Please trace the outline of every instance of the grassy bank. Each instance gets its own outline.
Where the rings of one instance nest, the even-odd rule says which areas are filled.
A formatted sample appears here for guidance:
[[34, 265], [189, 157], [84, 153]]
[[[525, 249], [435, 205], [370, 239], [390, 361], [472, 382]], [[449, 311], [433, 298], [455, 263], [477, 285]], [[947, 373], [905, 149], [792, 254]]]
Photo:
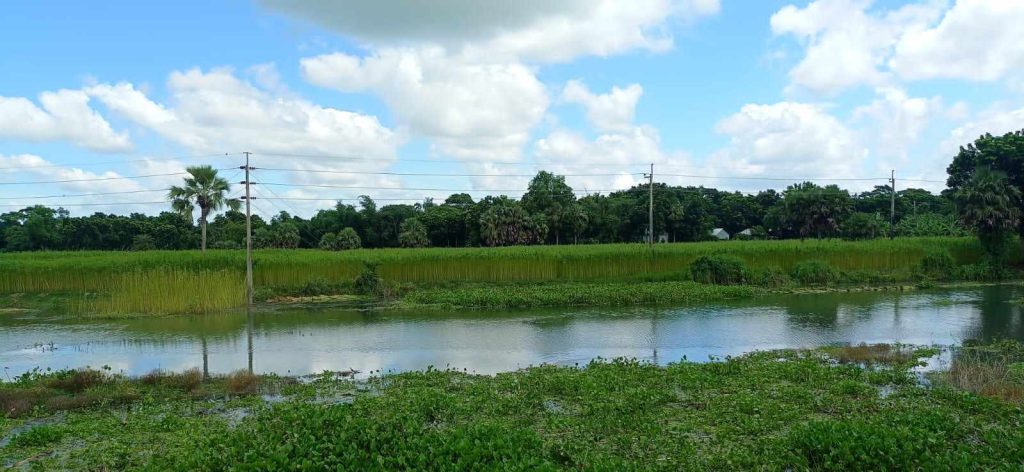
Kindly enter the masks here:
[[273, 377], [254, 378], [243, 373], [204, 381], [197, 372], [126, 379], [95, 373], [64, 373], [32, 377], [0, 386], [0, 404], [22, 403], [0, 423], [0, 463], [42, 469], [105, 470], [344, 469], [365, 470], [426, 469], [575, 470], [1012, 470], [1024, 467], [1024, 412], [1019, 404], [964, 391], [938, 374], [930, 387], [921, 386], [908, 368], [921, 356], [935, 352], [886, 346], [859, 346], [855, 348], [758, 353], [709, 364], [683, 363], [662, 367], [628, 361], [596, 362], [584, 368], [538, 367], [491, 377], [444, 371], [399, 374], [354, 383], [330, 374], [308, 383]]
[[413, 291], [400, 299], [398, 307], [429, 306], [452, 307], [472, 307], [493, 309], [562, 306], [622, 306], [701, 303], [749, 297], [766, 292], [761, 288], [750, 286], [717, 286], [685, 282], [612, 283], [565, 283], [488, 285], [426, 288]]
[[[333, 252], [310, 250], [280, 250], [258, 251], [255, 256], [255, 282], [265, 299], [278, 295], [324, 295], [306, 288], [333, 287], [333, 294], [350, 292], [352, 282], [368, 264], [376, 264], [381, 279], [396, 292], [409, 295], [409, 303], [496, 307], [548, 305], [672, 303], [738, 296], [743, 289], [714, 289], [689, 285], [656, 285], [649, 282], [682, 282], [690, 280], [690, 265], [700, 257], [726, 255], [741, 262], [751, 274], [746, 285], [811, 284], [825, 283], [892, 284], [913, 280], [915, 270], [930, 252], [948, 253], [951, 265], [969, 268], [982, 254], [976, 241], [964, 238], [921, 238], [854, 242], [836, 241], [748, 241], [666, 244], [649, 247], [637, 244], [446, 249], [397, 249]], [[236, 307], [242, 303], [243, 253], [238, 251], [129, 252], [24, 253], [0, 255], [0, 294], [73, 292], [85, 295], [66, 309], [73, 313], [135, 314], [205, 312]], [[836, 271], [830, 280], [789, 280], [789, 274], [801, 275], [801, 265], [813, 259]]]

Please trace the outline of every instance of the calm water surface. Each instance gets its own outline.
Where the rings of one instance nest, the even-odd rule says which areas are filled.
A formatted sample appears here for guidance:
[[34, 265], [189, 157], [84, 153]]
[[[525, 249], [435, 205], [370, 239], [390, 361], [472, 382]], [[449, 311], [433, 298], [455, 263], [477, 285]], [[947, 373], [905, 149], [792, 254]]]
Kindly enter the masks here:
[[1024, 296], [1024, 287], [1006, 285], [903, 293], [822, 294], [781, 296], [748, 301], [685, 307], [572, 309], [515, 311], [407, 312], [362, 312], [331, 309], [296, 309], [186, 317], [166, 317], [126, 320], [81, 320], [0, 313], [0, 366], [6, 379], [35, 368], [110, 367], [114, 370], [137, 376], [158, 368], [178, 371], [198, 366], [212, 373], [226, 373], [251, 366], [256, 372], [301, 375], [331, 370], [400, 371], [450, 367], [483, 373], [507, 371], [542, 363], [565, 364], [585, 363], [594, 358], [632, 357], [664, 364], [686, 358], [695, 361], [765, 349], [812, 347], [830, 344], [891, 342], [950, 345], [968, 339], [1013, 338], [1024, 341], [1024, 307], [1011, 302]]

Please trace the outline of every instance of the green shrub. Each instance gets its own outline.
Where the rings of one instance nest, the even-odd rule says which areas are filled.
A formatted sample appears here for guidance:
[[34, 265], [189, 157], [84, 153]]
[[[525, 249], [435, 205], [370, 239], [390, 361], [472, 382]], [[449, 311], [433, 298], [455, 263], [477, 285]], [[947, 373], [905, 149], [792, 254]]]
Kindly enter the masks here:
[[938, 250], [931, 250], [924, 255], [916, 268], [918, 274], [926, 278], [940, 280], [949, 279], [955, 276], [956, 270], [955, 261], [948, 251]]
[[779, 288], [788, 286], [792, 284], [792, 280], [788, 274], [781, 267], [773, 266], [758, 272], [754, 279], [755, 284], [763, 287], [772, 288]]
[[711, 255], [713, 256], [700, 256], [692, 263], [690, 269], [693, 280], [702, 283], [708, 284], [729, 285], [742, 284], [749, 279], [748, 271], [743, 260], [733, 256]]
[[793, 270], [792, 277], [798, 282], [803, 285], [830, 285], [836, 283], [840, 277], [839, 271], [828, 263], [818, 260], [811, 260], [801, 262], [795, 265]]
[[317, 278], [306, 283], [298, 292], [299, 295], [304, 296], [314, 296], [327, 295], [332, 293], [333, 289], [330, 283], [326, 280], [321, 278]]
[[382, 279], [377, 272], [378, 264], [366, 261], [363, 271], [354, 281], [354, 285], [357, 292], [364, 295], [382, 296], [384, 292], [384, 284]]

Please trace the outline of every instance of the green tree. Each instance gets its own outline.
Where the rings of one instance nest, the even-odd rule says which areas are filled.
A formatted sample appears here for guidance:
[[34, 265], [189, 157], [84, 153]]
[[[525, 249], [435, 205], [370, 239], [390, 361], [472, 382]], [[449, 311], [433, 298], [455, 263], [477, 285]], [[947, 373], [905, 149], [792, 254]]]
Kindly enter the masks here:
[[872, 239], [883, 236], [887, 225], [887, 221], [883, 220], [878, 214], [858, 212], [853, 214], [843, 222], [841, 230], [844, 238], [853, 240]]
[[493, 206], [481, 216], [480, 229], [484, 242], [490, 246], [526, 245], [542, 242], [546, 236], [547, 228], [543, 220], [543, 215], [532, 216], [518, 204], [512, 203]]
[[193, 166], [186, 169], [189, 176], [184, 179], [184, 186], [171, 186], [168, 196], [173, 209], [191, 220], [193, 216], [194, 207], [199, 207], [200, 213], [198, 221], [201, 229], [201, 250], [205, 251], [207, 243], [207, 222], [210, 214], [225, 207], [236, 211], [240, 206], [240, 201], [236, 199], [230, 199], [226, 196], [230, 189], [230, 184], [224, 179], [217, 176], [217, 171], [210, 166]]
[[568, 215], [575, 201], [575, 196], [572, 188], [565, 183], [565, 177], [556, 175], [542, 170], [529, 182], [528, 189], [522, 199], [522, 208], [532, 215], [544, 214], [550, 234], [554, 239], [555, 244], [559, 244], [561, 235], [565, 229], [572, 227]]
[[1021, 192], [1007, 181], [1007, 174], [984, 167], [974, 171], [970, 180], [955, 193], [955, 199], [959, 216], [964, 225], [974, 230], [985, 249], [992, 263], [997, 267], [1005, 264], [1013, 234], [1019, 228], [1021, 217]]
[[362, 243], [361, 239], [355, 230], [351, 227], [347, 227], [338, 233], [338, 245], [339, 249], [344, 250], [358, 249], [362, 247]]
[[399, 238], [400, 246], [408, 248], [414, 248], [425, 247], [429, 245], [429, 240], [427, 234], [427, 227], [417, 218], [409, 218], [402, 222]]
[[[1018, 193], [1024, 193], [1024, 130], [1007, 133], [1002, 136], [993, 136], [987, 133], [970, 144], [963, 146], [948, 168], [947, 195], [955, 195], [964, 187], [970, 184], [975, 173], [981, 168], [1003, 173], [1008, 183], [1016, 189]], [[1024, 221], [1018, 221], [1017, 227], [1020, 234], [1024, 237]]]

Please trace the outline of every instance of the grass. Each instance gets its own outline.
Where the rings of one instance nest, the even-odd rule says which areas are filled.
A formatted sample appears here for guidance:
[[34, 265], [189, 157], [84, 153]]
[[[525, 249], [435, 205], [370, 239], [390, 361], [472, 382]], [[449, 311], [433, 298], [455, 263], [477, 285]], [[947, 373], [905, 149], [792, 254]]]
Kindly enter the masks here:
[[[982, 253], [976, 241], [965, 238], [921, 238], [852, 242], [840, 241], [741, 241], [655, 245], [654, 249], [636, 244], [450, 249], [446, 248], [333, 251], [305, 250], [276, 250], [256, 251], [254, 276], [261, 300], [282, 295], [314, 296], [343, 294], [368, 265], [375, 266], [389, 294], [396, 287], [411, 287], [415, 290], [441, 288], [418, 297], [431, 303], [451, 304], [453, 297], [471, 300], [463, 305], [511, 306], [512, 300], [523, 300], [522, 306], [578, 304], [582, 299], [565, 291], [565, 286], [545, 290], [542, 285], [550, 282], [607, 283], [610, 294], [586, 287], [595, 304], [655, 303], [707, 298], [701, 291], [688, 288], [694, 295], [653, 293], [666, 287], [640, 287], [636, 296], [614, 283], [637, 282], [676, 282], [692, 278], [692, 262], [727, 259], [749, 271], [751, 282], [775, 288], [792, 283], [834, 283], [838, 274], [861, 283], [888, 283], [912, 279], [915, 268], [927, 255], [941, 250], [961, 265], [976, 262]], [[58, 252], [0, 254], [0, 295], [54, 293], [74, 294], [60, 310], [74, 314], [154, 314], [211, 312], [242, 306], [244, 252], [228, 251]], [[483, 303], [487, 297], [480, 288], [469, 286], [455, 294], [443, 292], [458, 284], [499, 284], [493, 303]], [[534, 296], [522, 293], [523, 284], [533, 283], [539, 302], [528, 302]], [[563, 290], [565, 303], [559, 303], [555, 291]]]
[[[129, 405], [111, 403], [70, 410], [36, 409], [0, 429], [13, 439], [0, 452], [0, 463], [23, 463], [31, 469], [118, 470], [674, 470], [1015, 470], [1024, 465], [1024, 412], [1019, 405], [966, 392], [945, 383], [923, 388], [909, 369], [917, 358], [884, 356], [871, 368], [853, 361], [835, 363], [829, 351], [768, 351], [705, 364], [684, 362], [663, 367], [626, 360], [592, 362], [584, 368], [542, 366], [491, 377], [433, 370], [378, 377], [355, 383], [330, 374], [303, 384], [278, 377], [260, 378], [260, 391], [274, 390], [280, 400], [270, 404], [255, 395], [231, 396], [225, 377], [204, 381], [195, 394], [164, 385], [109, 376], [108, 383], [140, 393]], [[49, 389], [46, 375], [0, 386], [0, 391]], [[108, 384], [88, 388], [80, 396]]]
[[[653, 250], [641, 244], [625, 244], [488, 248], [441, 248], [360, 250], [336, 252], [313, 250], [265, 250], [256, 252], [254, 276], [257, 285], [298, 287], [315, 280], [351, 282], [360, 274], [366, 261], [379, 264], [380, 275], [387, 281], [426, 284], [457, 282], [497, 282], [571, 280], [605, 280], [686, 271], [694, 260], [701, 256], [724, 254], [742, 259], [751, 270], [778, 267], [790, 272], [801, 261], [818, 259], [844, 271], [872, 270], [905, 271], [919, 262], [928, 250], [939, 249], [948, 251], [959, 264], [975, 263], [981, 255], [980, 245], [971, 238], [911, 238], [851, 242], [834, 240], [784, 241], [747, 241], [665, 244], [655, 246]], [[68, 291], [98, 291], [120, 286], [125, 272], [164, 269], [188, 272], [207, 271], [228, 271], [240, 275], [244, 270], [244, 252], [219, 250], [204, 253], [193, 251], [97, 252], [52, 252], [7, 254], [0, 256], [0, 293]]]
[[990, 397], [994, 397], [1013, 402], [1024, 403], [1024, 345], [1018, 342], [1008, 340], [980, 346], [966, 346], [960, 349], [954, 358], [949, 370], [940, 376], [940, 380], [954, 386], [959, 389]]
[[915, 349], [909, 346], [905, 346], [889, 344], [862, 344], [857, 345], [833, 347], [824, 349], [831, 357], [841, 362], [869, 365], [886, 364], [903, 364], [922, 357], [926, 357], [937, 353], [932, 349]]
[[514, 308], [557, 306], [619, 306], [673, 304], [685, 304], [726, 300], [752, 296], [764, 291], [753, 286], [726, 286], [708, 285], [684, 281], [680, 282], [615, 283], [585, 283], [581, 282], [532, 284], [479, 285], [425, 288], [413, 291], [403, 297], [399, 306], [410, 306], [417, 307], [426, 305], [443, 307]]

